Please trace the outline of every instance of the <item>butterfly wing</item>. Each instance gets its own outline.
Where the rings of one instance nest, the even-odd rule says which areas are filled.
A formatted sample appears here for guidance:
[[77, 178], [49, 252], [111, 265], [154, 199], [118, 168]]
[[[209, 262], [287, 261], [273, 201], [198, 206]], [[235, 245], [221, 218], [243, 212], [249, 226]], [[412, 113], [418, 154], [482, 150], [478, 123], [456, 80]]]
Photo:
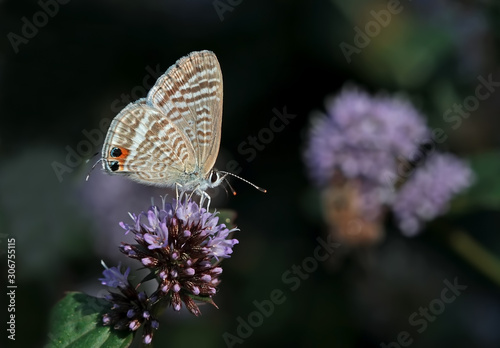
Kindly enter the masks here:
[[197, 171], [201, 171], [200, 175], [205, 178], [215, 164], [220, 144], [222, 112], [223, 88], [222, 75], [219, 63], [214, 53], [209, 51], [193, 52], [187, 56], [180, 59], [162, 76], [158, 79], [155, 85], [150, 91], [146, 99], [148, 104], [160, 110], [180, 131], [189, 141], [190, 150], [195, 154]]
[[108, 173], [114, 173], [126, 175], [139, 182], [146, 184], [162, 186], [173, 186], [176, 182], [182, 184], [186, 179], [184, 173], [195, 170], [196, 162], [196, 156], [186, 136], [173, 121], [163, 115], [161, 111], [147, 104], [146, 99], [141, 99], [123, 109], [113, 120], [109, 128], [102, 151], [103, 167]]

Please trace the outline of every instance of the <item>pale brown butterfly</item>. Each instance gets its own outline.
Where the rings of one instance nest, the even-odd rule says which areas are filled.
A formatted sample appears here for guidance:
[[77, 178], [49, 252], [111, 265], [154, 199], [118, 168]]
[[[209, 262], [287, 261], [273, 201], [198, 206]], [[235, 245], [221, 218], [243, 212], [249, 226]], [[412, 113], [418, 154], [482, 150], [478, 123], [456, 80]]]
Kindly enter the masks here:
[[[160, 77], [145, 98], [140, 99], [126, 106], [112, 121], [105, 139], [101, 158], [104, 170], [108, 173], [124, 175], [140, 183], [159, 186], [180, 188], [183, 193], [189, 191], [199, 193], [202, 198], [207, 198], [210, 205], [210, 197], [205, 191], [221, 184], [227, 175], [238, 176], [214, 168], [219, 150], [221, 134], [223, 91], [222, 71], [214, 52], [204, 50], [192, 53], [180, 59]], [[266, 191], [244, 179], [238, 177], [261, 191]]]

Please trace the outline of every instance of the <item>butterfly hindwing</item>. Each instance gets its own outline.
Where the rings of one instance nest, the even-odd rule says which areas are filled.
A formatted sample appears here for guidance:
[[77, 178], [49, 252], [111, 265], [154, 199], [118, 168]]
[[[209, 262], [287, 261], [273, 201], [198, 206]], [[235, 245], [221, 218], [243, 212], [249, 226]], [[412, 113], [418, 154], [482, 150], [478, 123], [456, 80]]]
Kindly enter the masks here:
[[130, 104], [115, 117], [110, 126], [105, 142], [102, 155], [105, 170], [111, 173], [124, 174], [137, 181], [149, 184], [164, 186], [172, 186], [177, 181], [182, 181], [182, 173], [194, 169], [195, 159], [195, 154], [189, 146], [182, 132], [178, 130], [177, 126], [161, 115], [160, 111], [147, 105], [140, 99], [137, 103]]

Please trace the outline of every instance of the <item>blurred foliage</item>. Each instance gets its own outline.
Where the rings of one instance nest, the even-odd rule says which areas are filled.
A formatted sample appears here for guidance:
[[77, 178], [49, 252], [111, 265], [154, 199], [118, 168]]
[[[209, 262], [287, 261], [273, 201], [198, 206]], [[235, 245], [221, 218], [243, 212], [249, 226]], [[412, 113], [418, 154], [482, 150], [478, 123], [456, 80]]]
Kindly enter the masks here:
[[500, 210], [500, 152], [486, 152], [475, 156], [469, 157], [471, 166], [476, 174], [476, 184], [472, 187], [464, 198], [468, 206], [473, 209], [476, 208], [486, 208], [496, 210]]

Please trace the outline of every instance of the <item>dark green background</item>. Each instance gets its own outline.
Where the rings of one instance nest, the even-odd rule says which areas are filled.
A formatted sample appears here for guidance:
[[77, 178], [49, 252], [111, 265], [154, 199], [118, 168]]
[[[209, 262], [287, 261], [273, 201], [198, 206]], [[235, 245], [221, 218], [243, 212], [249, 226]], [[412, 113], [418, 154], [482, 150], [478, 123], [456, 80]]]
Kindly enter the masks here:
[[[387, 10], [387, 1], [232, 1], [232, 8], [219, 17], [212, 0], [146, 1], [71, 1], [59, 7], [58, 13], [15, 53], [7, 35], [22, 35], [23, 16], [31, 22], [41, 8], [35, 1], [1, 0], [0, 7], [0, 219], [1, 285], [6, 280], [6, 238], [16, 237], [17, 323], [17, 346], [40, 346], [50, 341], [47, 332], [49, 310], [68, 290], [100, 295], [101, 258], [110, 266], [125, 260], [116, 247], [124, 237], [118, 221], [129, 221], [127, 212], [139, 212], [167, 191], [149, 188], [120, 178], [107, 176], [97, 167], [87, 183], [84, 179], [94, 160], [74, 166], [67, 164], [68, 148], [75, 150], [87, 139], [82, 132], [96, 130], [125, 106], [121, 94], [143, 96], [141, 86], [150, 69], [164, 71], [179, 58], [194, 50], [209, 49], [218, 54], [224, 77], [224, 112], [221, 148], [217, 167], [224, 170], [231, 159], [240, 165], [233, 171], [270, 191], [266, 195], [237, 180], [231, 180], [239, 195], [227, 198], [222, 188], [213, 201], [213, 207], [236, 210], [239, 241], [232, 258], [224, 262], [223, 281], [215, 300], [220, 309], [202, 306], [203, 317], [196, 318], [185, 312], [165, 314], [155, 338], [157, 347], [225, 347], [224, 332], [236, 335], [239, 317], [246, 319], [256, 309], [253, 302], [269, 299], [273, 290], [280, 289], [285, 298], [241, 346], [344, 347], [376, 347], [395, 340], [402, 330], [410, 333], [413, 347], [500, 347], [500, 286], [481, 274], [450, 247], [447, 236], [456, 229], [465, 230], [494, 254], [500, 254], [499, 217], [499, 122], [500, 91], [495, 92], [455, 129], [442, 118], [445, 111], [474, 93], [480, 75], [499, 81], [499, 8], [495, 1], [401, 1], [400, 9], [359, 54], [353, 54], [348, 64], [340, 48], [342, 41], [352, 45], [357, 31], [375, 18], [369, 11]], [[440, 147], [473, 161], [478, 183], [455, 203], [452, 213], [413, 239], [403, 238], [388, 219], [386, 240], [369, 250], [352, 250], [344, 244], [293, 290], [281, 280], [284, 273], [314, 254], [318, 237], [325, 239], [327, 231], [322, 222], [317, 192], [309, 185], [301, 156], [311, 111], [324, 110], [324, 98], [337, 93], [346, 82], [358, 84], [370, 91], [404, 92], [426, 116], [431, 128], [441, 127], [449, 138]], [[440, 296], [446, 279], [452, 282], [455, 277], [468, 288], [419, 334], [408, 317]], [[257, 136], [283, 108], [296, 116], [249, 160], [249, 137]], [[53, 169], [54, 161], [71, 168], [59, 181]], [[87, 152], [100, 152], [100, 144]], [[7, 335], [2, 323], [2, 341]]]

